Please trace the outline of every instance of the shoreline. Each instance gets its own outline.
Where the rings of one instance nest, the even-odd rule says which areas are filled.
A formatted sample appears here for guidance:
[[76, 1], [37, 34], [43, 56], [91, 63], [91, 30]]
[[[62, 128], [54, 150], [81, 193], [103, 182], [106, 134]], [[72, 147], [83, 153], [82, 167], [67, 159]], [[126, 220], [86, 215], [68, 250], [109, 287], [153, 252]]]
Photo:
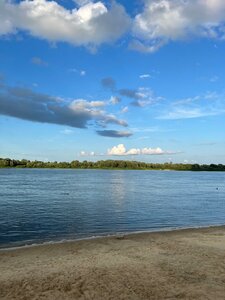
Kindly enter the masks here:
[[68, 239], [53, 240], [34, 242], [30, 244], [23, 244], [15, 246], [9, 244], [2, 248], [0, 246], [0, 252], [10, 251], [24, 249], [36, 247], [41, 247], [43, 246], [54, 245], [71, 243], [75, 243], [85, 241], [92, 241], [101, 239], [116, 238], [125, 238], [131, 236], [150, 234], [157, 233], [164, 233], [175, 232], [192, 230], [205, 229], [216, 229], [222, 227], [225, 229], [225, 223], [221, 224], [205, 225], [200, 226], [180, 227], [167, 227], [159, 229], [159, 228], [155, 229], [139, 231], [124, 232], [120, 232], [111, 234], [107, 234], [92, 236], [76, 238]]
[[217, 172], [222, 173], [220, 172], [225, 172], [225, 170], [208, 170], [210, 169], [202, 170], [182, 169], [169, 169], [146, 168], [140, 169], [142, 168], [136, 168], [138, 169], [132, 168], [78, 168], [60, 167], [0, 167], [0, 171], [2, 169], [10, 170], [8, 169], [25, 170], [92, 170], [118, 171], [165, 171], [184, 172], [193, 172], [197, 173], [212, 172]]
[[177, 162], [179, 163], [167, 162], [157, 163], [131, 160], [111, 159], [102, 160], [96, 161], [89, 161], [85, 160], [81, 161], [77, 160], [60, 162], [61, 161], [44, 161], [36, 160], [34, 161], [26, 159], [19, 160], [7, 158], [0, 158], [0, 168], [41, 168], [46, 169], [46, 168], [75, 169], [108, 169], [129, 170], [127, 169], [136, 170], [161, 170], [194, 171], [225, 171], [225, 165], [221, 164], [222, 163], [217, 164], [213, 163], [207, 164], [189, 163]]
[[111, 299], [215, 299], [224, 299], [225, 291], [225, 225], [194, 229], [190, 228], [169, 231], [134, 233], [126, 235], [105, 237], [53, 244], [37, 245], [29, 247], [0, 251], [0, 299], [8, 300], [15, 299], [47, 299], [51, 300], [64, 299], [96, 299], [100, 300]]

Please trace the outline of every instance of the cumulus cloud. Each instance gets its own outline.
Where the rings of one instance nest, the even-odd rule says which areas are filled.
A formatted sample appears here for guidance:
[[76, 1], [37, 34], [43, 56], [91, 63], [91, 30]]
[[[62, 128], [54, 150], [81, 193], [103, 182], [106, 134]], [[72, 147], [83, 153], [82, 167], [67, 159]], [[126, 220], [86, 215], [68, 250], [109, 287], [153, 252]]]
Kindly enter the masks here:
[[102, 1], [95, 2], [89, 1], [75, 1], [82, 6], [69, 10], [62, 6], [55, 1], [39, 0], [24, 0], [18, 3], [7, 0], [2, 0], [0, 3], [0, 35], [15, 33], [18, 30], [23, 30], [29, 33], [33, 36], [53, 42], [67, 42], [77, 46], [88, 46], [92, 45], [97, 46], [103, 43], [115, 41], [119, 38], [126, 32], [130, 25], [130, 19], [122, 5], [115, 2], [108, 8]]
[[122, 144], [117, 145], [119, 146], [115, 146], [110, 149], [108, 149], [108, 155], [124, 155], [124, 154], [126, 151], [126, 149], [124, 145]]
[[118, 138], [129, 137], [133, 135], [133, 133], [128, 131], [124, 131], [108, 130], [100, 130], [96, 131], [98, 135], [100, 135], [106, 137]]
[[101, 127], [105, 127], [109, 124], [114, 124], [126, 127], [127, 123], [123, 120], [118, 119], [113, 115], [108, 113], [102, 109], [105, 105], [104, 101], [89, 101], [82, 99], [77, 99], [73, 100], [63, 99], [35, 92], [26, 88], [8, 86], [3, 83], [0, 87], [0, 114], [36, 122], [49, 123], [63, 125], [80, 128], [87, 128], [90, 123], [93, 123]]
[[175, 154], [179, 152], [165, 151], [158, 147], [156, 148], [141, 148], [143, 149], [136, 148], [132, 148], [128, 150], [127, 151], [124, 145], [125, 144], [120, 144], [116, 146], [115, 146], [108, 150], [107, 154], [110, 155], [115, 156], [119, 156], [138, 155], [160, 155], [171, 154]]
[[74, 9], [68, 9], [60, 4], [56, 1], [40, 0], [24, 0], [20, 1], [0, 0], [0, 35], [14, 34], [18, 31], [22, 30], [33, 36], [53, 42], [66, 42], [78, 46], [85, 46], [89, 49], [94, 52], [97, 46], [103, 43], [110, 43], [118, 39], [132, 28], [132, 34], [129, 48], [138, 51], [149, 53], [153, 53], [170, 41], [181, 40], [196, 36], [225, 40], [225, 4], [224, 0], [145, 0], [143, 10], [132, 19], [126, 12], [123, 6], [114, 0], [108, 7], [103, 1], [79, 0], [74, 0]]
[[225, 28], [224, 24], [225, 18], [225, 0], [190, 0], [186, 1], [182, 0], [146, 0], [143, 11], [135, 17], [133, 27], [133, 34], [138, 38], [131, 41], [130, 48], [143, 52], [149, 52], [151, 53], [156, 51], [169, 41], [180, 40], [194, 36], [223, 39], [225, 38]]

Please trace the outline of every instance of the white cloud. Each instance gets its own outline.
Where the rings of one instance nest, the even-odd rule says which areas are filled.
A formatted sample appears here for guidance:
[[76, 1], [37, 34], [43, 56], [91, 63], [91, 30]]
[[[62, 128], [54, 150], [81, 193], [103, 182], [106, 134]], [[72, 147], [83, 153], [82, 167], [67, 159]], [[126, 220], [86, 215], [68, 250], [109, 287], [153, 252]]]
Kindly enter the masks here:
[[8, 11], [7, 6], [8, 5], [6, 1], [0, 1], [0, 35], [4, 35], [6, 34], [15, 32], [14, 24], [13, 23], [10, 16], [9, 15]]
[[125, 144], [120, 144], [116, 146], [115, 146], [108, 150], [107, 154], [110, 155], [115, 156], [119, 156], [138, 155], [156, 155], [175, 154], [180, 152], [177, 152], [165, 151], [158, 147], [156, 148], [141, 148], [143, 149], [136, 148], [132, 148], [128, 150], [127, 151], [124, 145]]
[[121, 99], [120, 98], [115, 96], [111, 96], [110, 100], [109, 101], [110, 104], [115, 105], [119, 103], [120, 101], [121, 103]]
[[190, 119], [204, 117], [213, 116], [218, 115], [225, 112], [225, 109], [224, 111], [218, 110], [209, 110], [197, 108], [176, 108], [157, 118], [158, 119], [170, 120], [183, 119]]
[[96, 120], [99, 126], [106, 127], [107, 123], [111, 123], [126, 127], [127, 126], [129, 126], [127, 124], [124, 120], [120, 120], [116, 118], [117, 117], [112, 114], [108, 114], [103, 110], [98, 109], [102, 107], [103, 107], [107, 104], [103, 101], [89, 101], [82, 99], [76, 99], [71, 102], [69, 106], [70, 109], [76, 112], [78, 112], [89, 115], [90, 116], [95, 120]]
[[65, 135], [70, 135], [74, 133], [74, 131], [70, 129], [66, 128], [66, 129], [60, 131], [60, 133], [64, 134]]
[[89, 101], [82, 99], [77, 99], [72, 102], [72, 105], [77, 108], [81, 107], [84, 108], [90, 108], [103, 107], [107, 104], [103, 101]]
[[219, 94], [215, 92], [208, 92], [204, 94], [175, 101], [170, 103], [163, 103], [168, 106], [163, 109], [162, 107], [160, 108], [161, 112], [157, 119], [173, 120], [180, 119], [189, 119], [205, 117], [212, 116], [220, 115], [225, 113], [224, 94]]
[[87, 4], [91, 2], [90, 0], [73, 0], [78, 6], [82, 6]]
[[122, 144], [120, 144], [117, 146], [112, 147], [114, 148], [108, 149], [108, 155], [124, 155], [126, 153], [126, 149], [124, 145]]
[[124, 96], [133, 99], [133, 100], [130, 104], [134, 106], [141, 107], [145, 107], [145, 106], [153, 104], [163, 99], [162, 97], [158, 97], [154, 95], [153, 91], [149, 88], [144, 87], [140, 87], [137, 89], [123, 89], [119, 90], [119, 94], [122, 96]]
[[224, 39], [224, 31], [225, 27], [223, 23], [225, 20], [225, 0], [159, 0], [146, 0], [143, 12], [137, 15], [134, 20], [133, 34], [138, 38], [131, 43], [130, 47], [143, 52], [153, 52], [157, 50], [166, 43], [171, 40], [181, 40], [193, 36], [200, 36], [204, 37]]
[[21, 30], [29, 33], [30, 35], [53, 42], [67, 42], [77, 46], [86, 46], [90, 51], [95, 52], [98, 45], [105, 43], [110, 43], [118, 39], [132, 27], [132, 35], [133, 39], [128, 48], [143, 52], [151, 53], [156, 51], [169, 41], [182, 40], [194, 36], [198, 36], [217, 39], [225, 39], [225, 0], [145, 0], [143, 9], [141, 13], [137, 14], [133, 20], [127, 14], [123, 6], [113, 0], [108, 7], [103, 1], [79, 0], [74, 0], [74, 9], [68, 9], [60, 4], [56, 1], [40, 0], [23, 0], [19, 2], [8, 0], [0, 0], [0, 35], [13, 34]]
[[143, 74], [138, 77], [141, 79], [146, 79], [151, 77], [150, 74]]
[[136, 39], [133, 39], [129, 44], [128, 48], [131, 50], [132, 50], [145, 53], [153, 53], [157, 51], [163, 46], [167, 43], [166, 42], [161, 40], [152, 40], [151, 39], [150, 44], [146, 44], [146, 43]]
[[121, 109], [121, 113], [127, 113], [129, 110], [128, 106], [126, 106]]
[[141, 154], [148, 155], [156, 155], [167, 154], [171, 154], [171, 152], [165, 151], [164, 152], [161, 148], [157, 147], [158, 148], [153, 149], [155, 148], [143, 148], [141, 152], [143, 153]]
[[79, 154], [81, 156], [96, 156], [95, 152], [92, 151], [92, 152], [81, 151]]
[[103, 101], [89, 101], [82, 99], [76, 99], [75, 101], [74, 99], [70, 105], [70, 107], [74, 109], [74, 110], [87, 109], [99, 107], [103, 107], [105, 106], [105, 102]]
[[141, 154], [141, 150], [139, 149], [133, 148], [129, 150], [124, 154], [127, 155], [140, 155]]
[[101, 108], [105, 106], [105, 101], [89, 101], [82, 99], [78, 99], [72, 100], [39, 93], [27, 88], [19, 87], [13, 87], [6, 85], [3, 80], [0, 85], [0, 114], [30, 121], [37, 122], [62, 125], [79, 128], [86, 128], [92, 125], [106, 128], [108, 124], [118, 125], [126, 127], [129, 125], [123, 120], [121, 120]]
[[18, 3], [15, 3], [8, 0], [1, 0], [0, 7], [0, 35], [13, 33], [17, 30], [24, 30], [34, 36], [53, 42], [67, 42], [77, 46], [83, 45], [88, 47], [92, 45], [96, 46], [106, 42], [111, 42], [117, 39], [126, 32], [130, 24], [130, 20], [123, 7], [115, 2], [113, 2], [110, 8], [107, 8], [103, 2], [99, 1], [95, 3], [91, 1], [87, 3], [82, 1], [84, 5], [78, 8], [70, 10], [60, 5], [56, 1], [38, 0], [24, 0]]

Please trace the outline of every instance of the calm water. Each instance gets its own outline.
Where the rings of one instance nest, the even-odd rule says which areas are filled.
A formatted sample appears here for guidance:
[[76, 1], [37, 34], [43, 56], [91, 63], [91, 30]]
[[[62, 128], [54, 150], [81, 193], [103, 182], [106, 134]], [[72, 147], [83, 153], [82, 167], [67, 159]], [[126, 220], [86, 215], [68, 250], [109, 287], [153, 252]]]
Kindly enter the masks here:
[[0, 169], [0, 247], [20, 245], [65, 239], [72, 239], [117, 233], [152, 230], [169, 228], [202, 226], [220, 224], [225, 224], [225, 173], [207, 172], [176, 172], [154, 171], [123, 171], [89, 170], [17, 169]]

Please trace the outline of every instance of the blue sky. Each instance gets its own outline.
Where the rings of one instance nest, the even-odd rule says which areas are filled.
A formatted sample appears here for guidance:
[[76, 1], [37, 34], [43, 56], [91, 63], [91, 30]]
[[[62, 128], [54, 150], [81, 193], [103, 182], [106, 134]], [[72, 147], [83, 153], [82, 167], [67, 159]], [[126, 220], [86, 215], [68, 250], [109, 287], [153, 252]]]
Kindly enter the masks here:
[[158, 162], [225, 163], [225, 87], [225, 4], [223, 0], [193, 0], [99, 1], [71, 0], [57, 1], [38, 0], [14, 1], [2, 0], [0, 6], [0, 157], [21, 158], [56, 161], [115, 159], [127, 159]]

